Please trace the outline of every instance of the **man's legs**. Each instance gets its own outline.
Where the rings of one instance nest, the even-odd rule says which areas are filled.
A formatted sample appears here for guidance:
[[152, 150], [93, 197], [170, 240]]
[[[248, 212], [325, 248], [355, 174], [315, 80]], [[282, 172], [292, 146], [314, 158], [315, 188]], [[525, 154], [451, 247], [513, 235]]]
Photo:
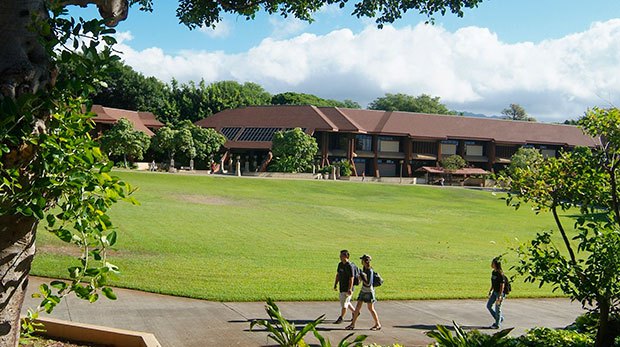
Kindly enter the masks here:
[[348, 295], [348, 293], [346, 292], [341, 292], [340, 295], [341, 313], [339, 317], [335, 322], [335, 324], [337, 324], [341, 323], [346, 313], [346, 310], [349, 309], [351, 310], [353, 316], [354, 316], [355, 308], [351, 303], [351, 296], [353, 295]]

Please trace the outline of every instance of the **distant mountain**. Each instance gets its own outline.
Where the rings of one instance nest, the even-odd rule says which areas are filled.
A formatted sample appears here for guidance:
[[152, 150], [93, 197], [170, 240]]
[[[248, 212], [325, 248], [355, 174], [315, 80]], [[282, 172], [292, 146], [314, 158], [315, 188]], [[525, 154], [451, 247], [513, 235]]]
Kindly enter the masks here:
[[496, 115], [489, 116], [484, 114], [476, 113], [465, 111], [457, 111], [456, 110], [457, 114], [462, 114], [463, 116], [470, 117], [485, 118], [500, 119], [504, 119], [504, 116]]

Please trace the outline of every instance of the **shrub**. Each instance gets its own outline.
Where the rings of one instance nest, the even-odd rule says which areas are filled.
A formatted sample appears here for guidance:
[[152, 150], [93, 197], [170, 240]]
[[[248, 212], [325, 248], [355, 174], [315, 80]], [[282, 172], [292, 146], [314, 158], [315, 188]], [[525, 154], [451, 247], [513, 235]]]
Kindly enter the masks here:
[[517, 347], [553, 347], [557, 346], [572, 347], [588, 347], [594, 345], [594, 340], [590, 335], [579, 333], [575, 331], [539, 327], [530, 330], [524, 335], [517, 338]]

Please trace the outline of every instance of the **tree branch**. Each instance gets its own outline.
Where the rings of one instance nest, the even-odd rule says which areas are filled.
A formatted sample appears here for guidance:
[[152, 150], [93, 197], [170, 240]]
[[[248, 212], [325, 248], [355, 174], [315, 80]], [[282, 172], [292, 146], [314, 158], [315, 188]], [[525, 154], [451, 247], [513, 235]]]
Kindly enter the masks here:
[[90, 4], [94, 4], [98, 7], [100, 15], [106, 20], [106, 25], [112, 27], [116, 26], [119, 22], [123, 21], [127, 18], [128, 14], [129, 5], [127, 0], [67, 0], [59, 2], [61, 6], [76, 5], [81, 7], [85, 7]]

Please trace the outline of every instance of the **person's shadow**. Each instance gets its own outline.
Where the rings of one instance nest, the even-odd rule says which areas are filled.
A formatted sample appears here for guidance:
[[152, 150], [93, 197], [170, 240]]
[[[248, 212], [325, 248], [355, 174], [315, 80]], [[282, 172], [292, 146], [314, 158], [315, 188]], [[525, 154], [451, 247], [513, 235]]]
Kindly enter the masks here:
[[[413, 324], [415, 325], [398, 326], [394, 326], [394, 328], [408, 329], [423, 330], [428, 331], [437, 330], [437, 325], [419, 324]], [[461, 328], [465, 330], [473, 330], [492, 329], [488, 326], [462, 325], [461, 325], [460, 326]], [[452, 325], [448, 324], [449, 325], [444, 325], [448, 330], [455, 331], [454, 327]]]

